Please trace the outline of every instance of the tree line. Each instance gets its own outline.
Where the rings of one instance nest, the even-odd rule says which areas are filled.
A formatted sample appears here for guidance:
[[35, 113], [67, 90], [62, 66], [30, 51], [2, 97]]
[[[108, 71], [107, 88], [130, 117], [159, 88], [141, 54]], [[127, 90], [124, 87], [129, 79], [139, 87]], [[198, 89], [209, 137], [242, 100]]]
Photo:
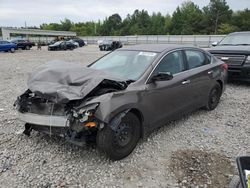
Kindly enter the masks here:
[[163, 15], [159, 12], [151, 15], [145, 10], [135, 10], [132, 15], [128, 14], [126, 18], [122, 19], [120, 15], [117, 13], [110, 16], [101, 21], [93, 22], [95, 21], [73, 23], [71, 20], [67, 19], [60, 21], [60, 23], [45, 23], [40, 25], [40, 29], [52, 30], [75, 31], [78, 36], [95, 35], [101, 36], [122, 35], [164, 35], [168, 34], [177, 35], [210, 34], [227, 34], [236, 31], [250, 31], [250, 9], [246, 9], [238, 11], [233, 11], [229, 6], [225, 0], [211, 0], [207, 6], [201, 8], [190, 0], [186, 1], [176, 8], [172, 15]]

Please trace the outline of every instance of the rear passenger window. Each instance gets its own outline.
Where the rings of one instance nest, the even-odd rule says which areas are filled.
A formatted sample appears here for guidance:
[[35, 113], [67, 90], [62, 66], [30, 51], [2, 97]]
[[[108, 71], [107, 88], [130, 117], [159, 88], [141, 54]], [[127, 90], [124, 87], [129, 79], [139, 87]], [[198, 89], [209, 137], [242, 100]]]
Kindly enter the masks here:
[[202, 66], [207, 64], [208, 61], [207, 60], [205, 56], [202, 52], [193, 50], [187, 50], [185, 51], [186, 55], [189, 69], [191, 69]]

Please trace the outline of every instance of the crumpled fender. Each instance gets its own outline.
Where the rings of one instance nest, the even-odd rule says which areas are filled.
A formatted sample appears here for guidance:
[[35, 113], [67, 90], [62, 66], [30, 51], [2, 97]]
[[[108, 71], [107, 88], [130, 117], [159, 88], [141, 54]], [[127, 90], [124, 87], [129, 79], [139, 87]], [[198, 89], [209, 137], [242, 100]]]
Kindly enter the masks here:
[[148, 109], [144, 108], [142, 104], [140, 103], [142, 96], [140, 96], [140, 92], [136, 91], [119, 91], [121, 92], [108, 93], [95, 98], [87, 102], [86, 105], [93, 103], [99, 103], [99, 105], [95, 113], [95, 117], [103, 122], [108, 124], [111, 120], [114, 117], [118, 114], [122, 112], [126, 111], [129, 109], [135, 109], [140, 110], [141, 114], [145, 114], [147, 110]]

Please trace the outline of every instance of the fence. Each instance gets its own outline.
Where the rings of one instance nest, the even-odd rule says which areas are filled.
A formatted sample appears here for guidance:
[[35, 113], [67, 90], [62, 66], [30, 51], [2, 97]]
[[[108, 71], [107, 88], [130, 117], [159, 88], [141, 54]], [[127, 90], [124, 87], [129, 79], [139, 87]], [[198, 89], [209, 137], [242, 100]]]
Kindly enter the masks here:
[[[210, 46], [212, 42], [217, 42], [221, 40], [224, 36], [225, 35], [136, 35], [134, 36], [80, 36], [79, 38], [83, 39], [85, 41], [89, 44], [97, 44], [99, 40], [100, 41], [107, 40], [116, 40], [120, 41], [124, 44], [130, 45], [135, 44], [141, 44], [154, 43], [165, 44], [163, 43], [170, 44], [188, 44], [197, 46], [202, 47], [208, 47]], [[27, 37], [32, 41], [37, 42], [39, 41], [47, 43], [50, 41], [54, 39], [54, 37]]]
[[124, 44], [138, 44], [157, 43], [162, 44], [166, 43], [171, 44], [188, 44], [197, 46], [202, 47], [206, 47], [210, 46], [212, 42], [217, 42], [221, 40], [224, 36], [225, 35], [137, 35], [135, 36], [87, 36], [79, 37], [88, 43], [89, 44], [96, 44], [98, 40], [99, 41], [106, 40], [116, 40], [120, 41]]

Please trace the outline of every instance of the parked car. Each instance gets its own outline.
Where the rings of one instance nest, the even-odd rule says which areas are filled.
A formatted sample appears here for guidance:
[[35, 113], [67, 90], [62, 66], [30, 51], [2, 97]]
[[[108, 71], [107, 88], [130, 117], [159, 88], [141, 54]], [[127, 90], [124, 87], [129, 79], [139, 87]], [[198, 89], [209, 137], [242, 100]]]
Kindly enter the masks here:
[[99, 49], [102, 51], [110, 51], [120, 48], [122, 48], [122, 43], [119, 41], [106, 40], [102, 41], [99, 45]]
[[64, 62], [52, 62], [41, 66], [32, 73], [28, 81], [28, 90], [19, 97], [14, 104], [19, 112], [19, 118], [26, 123], [24, 133], [28, 135], [34, 130], [52, 134], [62, 135], [69, 141], [78, 145], [83, 145], [92, 141], [96, 141], [97, 147], [113, 160], [119, 160], [130, 154], [136, 146], [140, 138], [144, 137], [167, 122], [178, 118], [183, 115], [203, 107], [208, 110], [215, 109], [225, 88], [225, 81], [227, 73], [227, 65], [209, 53], [199, 48], [173, 45], [140, 45], [119, 49], [104, 56], [87, 67]]
[[67, 41], [73, 43], [76, 47], [80, 47], [78, 42], [73, 41], [75, 40], [69, 39], [71, 40]]
[[79, 44], [79, 47], [82, 47], [86, 45], [84, 41], [84, 40], [76, 38], [73, 39], [71, 39]]
[[75, 50], [73, 49], [77, 48], [77, 46], [71, 42], [69, 41], [57, 41], [59, 42], [55, 42], [55, 43], [48, 46], [48, 49], [49, 51], [52, 50], [50, 51], [54, 50], [52, 51], [59, 50]]
[[11, 42], [16, 44], [18, 49], [20, 49], [20, 48], [24, 50], [29, 50], [33, 47], [31, 46], [35, 46], [35, 43], [33, 42], [28, 41], [30, 40], [20, 39], [13, 39], [15, 40], [11, 40]]
[[8, 51], [12, 53], [14, 53], [17, 48], [17, 45], [13, 43], [7, 41], [1, 40], [0, 41], [0, 51], [8, 52]]
[[228, 64], [228, 75], [229, 79], [233, 80], [246, 81], [250, 82], [250, 31], [248, 32], [237, 32], [229, 34], [218, 43], [214, 43], [212, 44], [216, 47], [212, 47], [209, 51], [211, 53], [215, 55], [215, 56]]

